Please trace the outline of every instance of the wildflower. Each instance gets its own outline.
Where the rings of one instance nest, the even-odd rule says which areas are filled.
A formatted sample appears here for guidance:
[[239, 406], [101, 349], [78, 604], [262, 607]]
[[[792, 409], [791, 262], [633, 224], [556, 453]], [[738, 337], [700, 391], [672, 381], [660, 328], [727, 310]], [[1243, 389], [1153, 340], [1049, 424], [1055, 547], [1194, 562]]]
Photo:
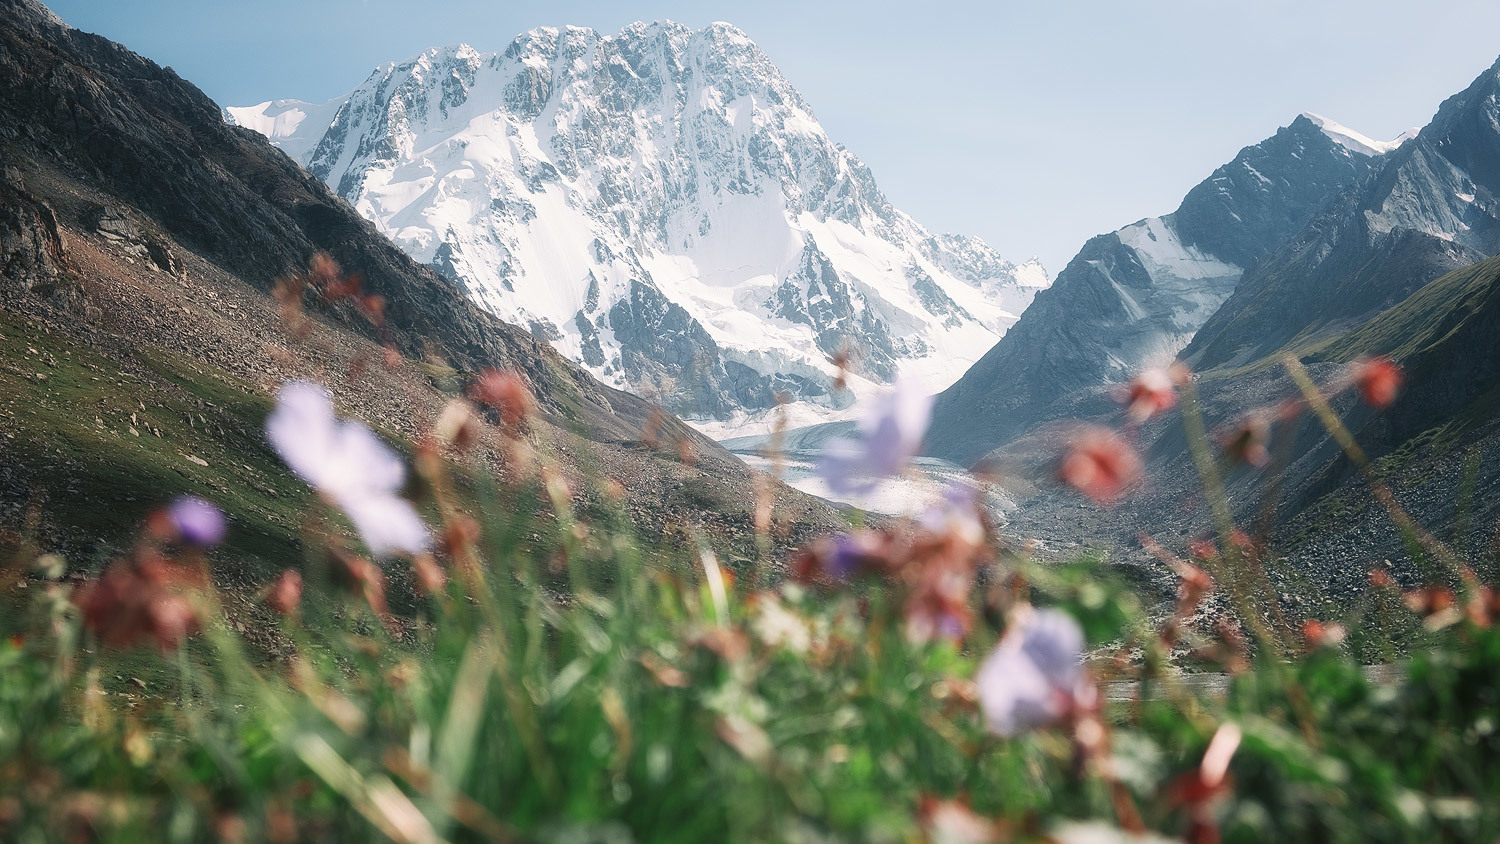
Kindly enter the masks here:
[[1075, 439], [1059, 466], [1058, 475], [1063, 482], [1102, 505], [1110, 505], [1126, 490], [1139, 480], [1143, 469], [1141, 461], [1132, 448], [1111, 431], [1101, 428], [1088, 428]]
[[1184, 595], [1202, 596], [1213, 588], [1212, 578], [1203, 569], [1187, 563], [1183, 563], [1175, 569], [1181, 581], [1180, 592]]
[[429, 548], [430, 536], [410, 503], [396, 494], [405, 481], [405, 469], [398, 456], [361, 422], [337, 419], [328, 394], [320, 385], [294, 380], [283, 385], [278, 394], [278, 405], [266, 421], [268, 440], [295, 474], [327, 496], [347, 515], [373, 554], [383, 556], [395, 552], [416, 554]]
[[750, 629], [759, 640], [771, 648], [783, 648], [801, 655], [811, 649], [813, 642], [809, 621], [788, 608], [772, 592], [763, 592], [753, 597], [753, 614], [750, 620]]
[[412, 559], [413, 569], [417, 584], [424, 593], [430, 595], [440, 595], [446, 584], [446, 574], [431, 554], [416, 554]]
[[930, 420], [933, 398], [916, 378], [905, 376], [898, 379], [893, 389], [873, 402], [868, 413], [859, 423], [861, 439], [836, 438], [826, 446], [818, 468], [819, 474], [836, 494], [865, 494], [881, 480], [899, 473], [919, 450]]
[[1416, 590], [1406, 593], [1403, 597], [1403, 601], [1412, 611], [1429, 617], [1450, 610], [1457, 605], [1457, 596], [1451, 588], [1439, 586]]
[[893, 569], [895, 562], [891, 556], [892, 542], [886, 533], [869, 530], [861, 530], [824, 537], [799, 551], [791, 566], [795, 577], [802, 582], [816, 581], [843, 582], [864, 571], [879, 571]]
[[1363, 400], [1374, 408], [1383, 409], [1393, 403], [1402, 381], [1402, 370], [1389, 359], [1384, 357], [1378, 357], [1361, 362], [1354, 368], [1353, 377], [1354, 383]]
[[450, 519], [444, 529], [441, 544], [442, 550], [451, 556], [457, 556], [473, 549], [482, 535], [482, 527], [476, 520], [465, 515], [459, 514]]
[[1217, 729], [1198, 767], [1178, 777], [1168, 786], [1167, 795], [1170, 803], [1187, 808], [1190, 822], [1185, 837], [1188, 842], [1216, 842], [1220, 840], [1218, 825], [1213, 810], [1213, 803], [1231, 790], [1234, 781], [1228, 771], [1229, 764], [1241, 741], [1243, 731], [1233, 722], [1223, 724]]
[[988, 729], [1003, 736], [1012, 736], [1020, 732], [1049, 725], [1092, 703], [1096, 693], [1082, 665], [1084, 638], [1082, 630], [1070, 615], [1060, 611], [1042, 608], [1019, 621], [981, 665], [976, 676], [982, 710]]
[[337, 262], [329, 253], [319, 251], [310, 259], [307, 277], [312, 283], [323, 290], [338, 285], [343, 277], [342, 269]]
[[943, 638], [957, 643], [966, 636], [972, 624], [972, 614], [967, 598], [972, 588], [972, 571], [965, 567], [929, 564], [923, 567], [916, 584], [904, 607], [907, 637], [914, 643], [923, 643]]
[[1003, 840], [998, 824], [994, 821], [976, 814], [964, 800], [942, 800], [928, 796], [921, 799], [918, 816], [926, 840], [932, 844], [989, 844]]
[[1175, 406], [1177, 399], [1175, 389], [1184, 373], [1178, 366], [1170, 370], [1155, 368], [1142, 372], [1129, 382], [1122, 392], [1121, 399], [1127, 406], [1126, 413], [1131, 422], [1140, 423]]
[[684, 672], [672, 666], [655, 653], [648, 650], [639, 657], [639, 661], [657, 681], [664, 686], [675, 688], [686, 687], [690, 682], [689, 676]]
[[984, 541], [985, 532], [978, 489], [968, 484], [954, 481], [947, 485], [940, 501], [929, 506], [923, 513], [919, 521], [920, 526], [931, 534], [939, 536], [952, 536], [977, 547]]
[[292, 569], [286, 569], [282, 574], [272, 585], [267, 593], [266, 602], [277, 613], [283, 615], [290, 615], [296, 612], [301, 600], [303, 587], [303, 579], [299, 572]]
[[434, 434], [442, 442], [450, 445], [460, 452], [466, 451], [476, 443], [479, 437], [479, 426], [470, 404], [462, 399], [453, 399], [445, 405], [434, 426]]
[[175, 537], [185, 544], [201, 548], [209, 548], [217, 545], [224, 539], [227, 528], [224, 514], [212, 503], [194, 496], [181, 496], [166, 507], [166, 515]]
[[362, 597], [375, 613], [388, 622], [389, 610], [385, 594], [387, 580], [383, 571], [373, 563], [362, 557], [336, 548], [331, 550], [332, 565], [330, 569], [332, 580], [347, 591]]
[[1221, 437], [1220, 441], [1224, 454], [1233, 462], [1255, 466], [1264, 466], [1269, 459], [1267, 444], [1269, 437], [1269, 423], [1260, 413], [1247, 416], [1235, 427]]
[[774, 747], [765, 730], [749, 719], [737, 714], [730, 714], [720, 717], [715, 724], [716, 732], [721, 739], [752, 763], [763, 766], [770, 763]]
[[847, 382], [854, 360], [854, 352], [847, 346], [842, 346], [829, 357], [829, 361], [835, 367], [835, 376], [833, 385], [834, 391], [842, 391], [847, 389]]
[[647, 448], [654, 449], [660, 447], [660, 439], [659, 435], [661, 428], [666, 424], [666, 414], [659, 406], [653, 406], [643, 427], [641, 435], [641, 441]]
[[380, 324], [384, 322], [387, 300], [383, 296], [376, 294], [370, 294], [362, 297], [358, 300], [361, 308], [372, 323]]
[[690, 467], [696, 466], [698, 461], [698, 453], [696, 448], [692, 441], [689, 437], [684, 435], [677, 438], [676, 444], [677, 448], [679, 461], [684, 465]]
[[534, 400], [531, 392], [522, 378], [514, 373], [491, 369], [483, 371], [470, 389], [471, 398], [494, 408], [500, 416], [502, 427], [508, 435], [515, 436], [522, 431], [534, 408]]
[[1302, 626], [1302, 633], [1309, 650], [1325, 647], [1336, 647], [1344, 641], [1347, 636], [1347, 632], [1343, 625], [1336, 623], [1325, 624], [1315, 619], [1307, 619]]
[[164, 653], [175, 650], [181, 640], [198, 629], [199, 623], [196, 613], [186, 593], [188, 589], [204, 585], [188, 570], [155, 555], [147, 555], [135, 560], [116, 563], [105, 570], [99, 578], [85, 586], [74, 599], [82, 613], [84, 626], [95, 633], [106, 646], [128, 647], [145, 640], [153, 640]]

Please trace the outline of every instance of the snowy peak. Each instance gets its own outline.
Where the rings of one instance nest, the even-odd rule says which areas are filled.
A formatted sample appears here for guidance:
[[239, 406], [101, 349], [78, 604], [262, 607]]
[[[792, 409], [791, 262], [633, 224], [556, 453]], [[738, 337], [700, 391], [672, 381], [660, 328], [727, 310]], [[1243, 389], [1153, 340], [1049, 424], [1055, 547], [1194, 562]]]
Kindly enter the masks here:
[[1411, 128], [1389, 141], [1377, 141], [1317, 113], [1306, 112], [1301, 115], [1311, 121], [1331, 139], [1353, 153], [1368, 156], [1376, 156], [1383, 155], [1397, 148], [1420, 132], [1420, 127]]
[[1013, 324], [1048, 278], [1036, 260], [1014, 265], [977, 238], [932, 233], [891, 205], [862, 161], [829, 137], [800, 93], [743, 31], [722, 22], [698, 30], [664, 21], [633, 24], [612, 37], [578, 27], [532, 29], [498, 53], [481, 53], [466, 45], [429, 50], [412, 59], [383, 65], [348, 95], [319, 108], [291, 101], [227, 110], [227, 119], [265, 133], [330, 185], [407, 252], [459, 284], [482, 306], [545, 339], [612, 385], [660, 397], [672, 410], [717, 432], [730, 433], [789, 397], [798, 422], [842, 418], [853, 398], [833, 389], [832, 356], [853, 356], [855, 394], [875, 391], [902, 372], [917, 374], [936, 390], [952, 382]]

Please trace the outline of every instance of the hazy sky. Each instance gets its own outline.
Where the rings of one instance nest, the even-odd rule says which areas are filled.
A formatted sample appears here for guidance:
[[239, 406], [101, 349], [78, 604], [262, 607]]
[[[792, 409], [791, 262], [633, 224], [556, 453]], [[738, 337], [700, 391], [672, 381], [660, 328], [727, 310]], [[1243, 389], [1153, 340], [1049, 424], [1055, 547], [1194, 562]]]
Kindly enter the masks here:
[[181, 73], [225, 106], [286, 97], [322, 101], [349, 91], [377, 64], [414, 55], [429, 46], [465, 42], [486, 51], [503, 49], [517, 33], [535, 26], [573, 24], [614, 32], [632, 21], [669, 18], [695, 27], [723, 19], [747, 31], [800, 89], [831, 136], [863, 158], [892, 202], [932, 229], [980, 235], [1012, 260], [1038, 255], [1055, 274], [1089, 236], [1174, 208], [1184, 193], [1242, 147], [1268, 136], [1303, 111], [1317, 111], [1380, 140], [1427, 121], [1443, 98], [1462, 89], [1500, 55], [1500, 1], [1478, 0], [1027, 0], [1023, 2], [821, 2], [774, 0], [215, 0], [51, 0], [52, 8], [79, 29], [101, 33]]

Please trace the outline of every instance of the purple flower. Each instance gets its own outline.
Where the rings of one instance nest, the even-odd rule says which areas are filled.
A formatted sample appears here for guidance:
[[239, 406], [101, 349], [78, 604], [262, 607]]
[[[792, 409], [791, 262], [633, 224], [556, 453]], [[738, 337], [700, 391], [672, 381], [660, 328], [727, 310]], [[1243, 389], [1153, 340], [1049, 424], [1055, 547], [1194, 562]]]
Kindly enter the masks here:
[[176, 537], [183, 543], [202, 548], [214, 547], [224, 540], [227, 529], [225, 516], [214, 504], [194, 496], [182, 496], [173, 501], [168, 507], [166, 513]]
[[976, 676], [981, 705], [987, 728], [1005, 737], [1048, 725], [1061, 719], [1076, 707], [1091, 701], [1095, 691], [1082, 665], [1084, 636], [1077, 622], [1065, 612], [1042, 608], [1033, 612], [1006, 635], [996, 649], [985, 659]]
[[819, 473], [833, 492], [842, 495], [869, 493], [883, 479], [900, 473], [919, 449], [930, 421], [933, 398], [917, 378], [902, 375], [895, 383], [892, 390], [876, 399], [859, 425], [861, 439], [838, 438], [826, 445], [819, 466]]
[[845, 581], [859, 570], [868, 555], [865, 543], [848, 533], [841, 533], [833, 536], [833, 552], [828, 557], [825, 574], [836, 581]]
[[414, 555], [430, 548], [430, 535], [410, 503], [396, 494], [405, 481], [405, 468], [399, 457], [367, 427], [358, 421], [342, 421], [335, 416], [329, 394], [321, 385], [299, 381], [286, 382], [277, 393], [278, 405], [265, 422], [269, 441], [294, 473], [338, 504], [360, 534], [373, 555], [384, 556], [398, 551]]

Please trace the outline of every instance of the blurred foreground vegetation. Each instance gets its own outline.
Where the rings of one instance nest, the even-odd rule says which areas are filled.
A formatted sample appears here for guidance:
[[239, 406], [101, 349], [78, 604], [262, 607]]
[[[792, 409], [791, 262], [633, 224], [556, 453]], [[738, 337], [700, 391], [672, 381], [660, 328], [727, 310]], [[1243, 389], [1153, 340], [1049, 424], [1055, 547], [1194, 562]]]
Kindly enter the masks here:
[[[981, 576], [974, 628], [964, 643], [916, 643], [905, 631], [899, 586], [770, 584], [770, 572], [724, 572], [705, 545], [644, 559], [620, 518], [582, 527], [563, 510], [553, 524], [566, 558], [537, 559], [528, 549], [533, 524], [503, 516], [527, 490], [495, 491], [480, 525], [453, 518], [463, 531], [446, 584], [407, 616], [381, 616], [325, 550], [309, 556], [302, 600], [275, 624], [276, 654], [227, 623], [210, 590], [196, 595], [204, 629], [174, 650], [106, 648], [83, 630], [59, 560], [23, 550], [8, 564], [6, 638], [0, 645], [0, 830], [6, 841], [165, 840], [913, 841], [1116, 841], [1131, 827], [1194, 840], [1489, 840], [1500, 819], [1500, 632], [1463, 606], [1406, 608], [1391, 587], [1371, 589], [1389, 612], [1410, 614], [1418, 634], [1400, 668], [1373, 682], [1331, 635], [1295, 659], [1211, 642], [1233, 673], [1225, 687], [1189, 683], [1166, 667], [1168, 649], [1133, 595], [1086, 564], [1044, 567], [1000, 554]], [[1085, 719], [1006, 738], [986, 733], [975, 705], [974, 670], [1018, 605], [1057, 605], [1082, 623], [1106, 697], [1099, 736]], [[1222, 778], [1203, 783], [1204, 749], [1227, 722], [1243, 734]]]

